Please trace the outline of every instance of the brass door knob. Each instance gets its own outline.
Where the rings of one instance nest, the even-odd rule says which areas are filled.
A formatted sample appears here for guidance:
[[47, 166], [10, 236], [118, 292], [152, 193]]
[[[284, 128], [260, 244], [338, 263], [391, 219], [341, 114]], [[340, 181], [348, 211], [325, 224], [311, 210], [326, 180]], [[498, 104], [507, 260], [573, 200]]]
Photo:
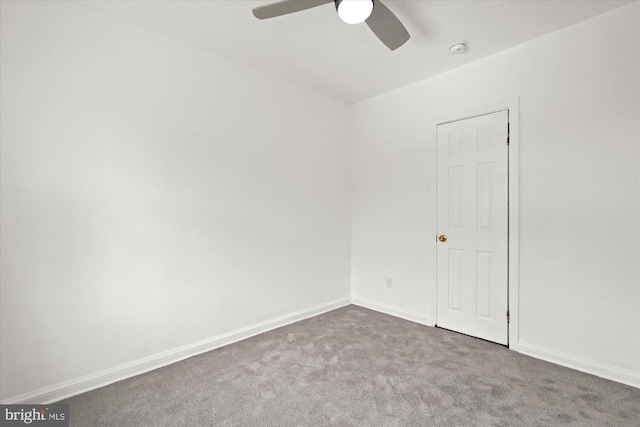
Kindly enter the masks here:
[[447, 236], [445, 235], [440, 235], [438, 238], [439, 241], [442, 242], [446, 242], [447, 238]]

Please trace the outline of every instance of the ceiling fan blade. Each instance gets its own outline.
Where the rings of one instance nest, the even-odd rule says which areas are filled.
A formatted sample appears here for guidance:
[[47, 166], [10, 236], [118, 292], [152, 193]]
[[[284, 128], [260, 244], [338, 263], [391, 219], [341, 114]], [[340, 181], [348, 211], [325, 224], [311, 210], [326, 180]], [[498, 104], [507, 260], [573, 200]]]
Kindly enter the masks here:
[[379, 1], [375, 1], [373, 12], [365, 22], [377, 37], [391, 50], [395, 50], [404, 44], [410, 37], [409, 33], [397, 17], [383, 4]]
[[266, 19], [301, 11], [325, 4], [334, 2], [334, 0], [284, 0], [255, 8], [253, 10], [253, 15], [259, 19]]

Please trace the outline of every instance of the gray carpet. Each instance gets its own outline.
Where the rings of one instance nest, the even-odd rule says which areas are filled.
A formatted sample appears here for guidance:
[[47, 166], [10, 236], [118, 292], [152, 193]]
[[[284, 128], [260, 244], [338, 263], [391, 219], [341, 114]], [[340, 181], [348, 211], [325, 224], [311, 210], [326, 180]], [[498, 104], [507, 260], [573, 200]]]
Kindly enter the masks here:
[[68, 399], [72, 427], [104, 426], [125, 427], [160, 426], [369, 426], [640, 426], [640, 390], [515, 353], [501, 346], [448, 331], [424, 326], [355, 306], [349, 306], [296, 323], [190, 359]]

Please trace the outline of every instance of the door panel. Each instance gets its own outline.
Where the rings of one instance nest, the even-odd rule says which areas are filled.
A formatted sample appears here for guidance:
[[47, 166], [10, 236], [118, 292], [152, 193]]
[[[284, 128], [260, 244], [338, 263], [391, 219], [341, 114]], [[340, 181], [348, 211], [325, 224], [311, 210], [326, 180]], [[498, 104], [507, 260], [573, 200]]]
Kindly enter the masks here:
[[442, 327], [503, 344], [507, 344], [508, 332], [507, 312], [508, 304], [508, 147], [507, 143], [508, 125], [508, 110], [440, 125], [437, 128], [437, 230], [440, 235], [446, 235], [446, 241], [437, 241], [437, 324]]

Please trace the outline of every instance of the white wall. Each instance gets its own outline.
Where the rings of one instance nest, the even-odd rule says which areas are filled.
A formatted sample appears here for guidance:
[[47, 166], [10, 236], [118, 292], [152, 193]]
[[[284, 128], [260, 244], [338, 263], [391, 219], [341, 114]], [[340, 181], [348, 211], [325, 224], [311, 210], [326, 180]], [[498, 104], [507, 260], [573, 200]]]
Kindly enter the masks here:
[[1, 2], [1, 293], [0, 400], [6, 401], [140, 359], [286, 315], [337, 302], [348, 303], [350, 274], [350, 226], [349, 105], [261, 72], [117, 22], [66, 2]]
[[[519, 341], [515, 349], [640, 386], [640, 207], [639, 8], [638, 2], [452, 71], [355, 104], [352, 108], [352, 296], [354, 300], [427, 323], [435, 323], [435, 251], [434, 184], [431, 180], [434, 150], [434, 126], [437, 121], [519, 97], [520, 261]], [[393, 278], [393, 289], [386, 288], [386, 277]]]

